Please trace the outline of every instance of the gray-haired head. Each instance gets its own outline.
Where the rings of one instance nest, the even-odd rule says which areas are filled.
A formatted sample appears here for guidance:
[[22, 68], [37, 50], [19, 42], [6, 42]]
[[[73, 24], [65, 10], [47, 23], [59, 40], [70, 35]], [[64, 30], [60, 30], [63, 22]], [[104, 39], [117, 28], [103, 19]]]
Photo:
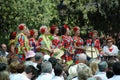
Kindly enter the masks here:
[[39, 61], [39, 60], [43, 61], [44, 59], [43, 54], [41, 53], [36, 53], [35, 57], [35, 61]]
[[50, 62], [46, 61], [42, 63], [41, 66], [41, 72], [44, 73], [51, 73], [52, 71], [52, 64]]
[[78, 62], [81, 63], [86, 63], [87, 62], [87, 58], [86, 54], [82, 53], [83, 54], [80, 54], [76, 56], [76, 60], [80, 61]]
[[105, 71], [108, 67], [108, 65], [106, 61], [100, 61], [102, 62], [98, 63], [98, 67], [100, 72], [101, 72]]

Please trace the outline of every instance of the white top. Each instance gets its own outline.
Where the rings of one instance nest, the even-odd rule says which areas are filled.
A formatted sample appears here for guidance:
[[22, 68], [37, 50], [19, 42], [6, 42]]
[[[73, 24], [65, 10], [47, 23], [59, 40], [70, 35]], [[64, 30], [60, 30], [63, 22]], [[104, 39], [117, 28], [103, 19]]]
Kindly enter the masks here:
[[115, 75], [111, 78], [107, 80], [120, 80], [120, 75]]
[[28, 77], [22, 74], [18, 74], [16, 75], [11, 79], [9, 80], [29, 80], [31, 79], [27, 78]]
[[110, 50], [108, 46], [104, 46], [103, 49], [103, 53], [109, 55], [118, 55], [118, 51], [119, 51], [118, 47], [116, 45], [112, 45], [111, 50]]
[[108, 80], [107, 75], [106, 77], [106, 72], [99, 72], [93, 77], [98, 77], [102, 80]]
[[55, 76], [52, 80], [64, 80], [64, 78], [59, 76]]
[[52, 78], [52, 74], [48, 73], [41, 73], [41, 76], [40, 74], [36, 80], [51, 80]]
[[9, 75], [10, 80], [14, 80], [12, 79], [18, 74], [16, 73], [10, 73], [10, 77]]
[[24, 65], [25, 63], [25, 67], [26, 66], [32, 65], [33, 66], [37, 69], [36, 65], [37, 67], [37, 64], [32, 61], [25, 61]]
[[78, 77], [74, 78], [71, 80], [78, 80]]

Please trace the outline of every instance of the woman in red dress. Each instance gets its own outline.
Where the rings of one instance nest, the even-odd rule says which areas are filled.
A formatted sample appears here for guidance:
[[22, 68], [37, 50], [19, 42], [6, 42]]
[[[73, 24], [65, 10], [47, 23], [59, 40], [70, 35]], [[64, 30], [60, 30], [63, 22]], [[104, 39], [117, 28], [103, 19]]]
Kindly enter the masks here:
[[32, 29], [31, 31], [30, 29], [30, 33], [31, 39], [30, 37], [29, 42], [31, 49], [35, 52], [36, 52], [37, 46], [37, 42], [36, 38], [38, 37], [38, 30], [34, 29]]
[[54, 24], [52, 27], [51, 25], [50, 32], [52, 35], [51, 39], [52, 43], [52, 47], [51, 45], [52, 49], [60, 48], [61, 46], [61, 41], [59, 37], [58, 35], [57, 37], [57, 35], [59, 31], [59, 30]]
[[88, 46], [91, 46], [97, 48], [99, 50], [101, 50], [100, 44], [100, 40], [98, 38], [98, 32], [96, 30], [92, 30], [94, 31], [90, 32], [90, 37], [91, 35], [92, 39], [88, 39], [86, 42], [87, 47]]
[[[82, 53], [84, 53], [83, 46], [84, 42], [82, 38], [80, 36], [80, 28], [76, 26], [76, 27], [73, 28], [74, 36], [73, 35], [74, 44], [75, 52], [74, 57], [77, 57], [75, 56]], [[74, 58], [74, 59], [75, 59], [76, 58]]]
[[61, 31], [65, 32], [63, 34], [65, 35], [62, 35], [62, 46], [64, 47], [65, 51], [64, 57], [63, 55], [62, 57], [69, 65], [69, 61], [70, 63], [73, 59], [72, 60], [74, 52], [73, 45], [73, 40], [71, 36], [68, 34], [70, 34], [70, 30], [68, 25], [67, 27], [66, 23], [63, 27], [63, 30]]

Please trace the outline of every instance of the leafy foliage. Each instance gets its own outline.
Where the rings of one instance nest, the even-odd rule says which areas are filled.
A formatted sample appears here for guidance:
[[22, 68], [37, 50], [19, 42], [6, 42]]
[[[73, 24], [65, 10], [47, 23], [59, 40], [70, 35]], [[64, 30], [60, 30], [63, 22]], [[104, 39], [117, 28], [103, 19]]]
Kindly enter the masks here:
[[16, 30], [16, 27], [21, 23], [25, 23], [30, 29], [33, 28], [40, 29], [38, 28], [42, 25], [46, 25], [49, 26], [53, 24], [55, 24], [59, 26], [63, 25], [65, 23], [70, 25], [71, 27], [76, 26], [76, 25], [86, 29], [90, 28], [94, 28], [98, 30], [106, 31], [111, 27], [113, 27], [115, 31], [119, 31], [120, 23], [119, 24], [120, 18], [120, 0], [64, 0], [64, 4], [67, 6], [65, 15], [64, 16], [60, 16], [58, 11], [59, 11], [57, 7], [60, 3], [60, 0], [0, 0], [0, 37], [1, 41], [0, 43], [4, 42], [8, 43], [9, 37], [9, 33]]

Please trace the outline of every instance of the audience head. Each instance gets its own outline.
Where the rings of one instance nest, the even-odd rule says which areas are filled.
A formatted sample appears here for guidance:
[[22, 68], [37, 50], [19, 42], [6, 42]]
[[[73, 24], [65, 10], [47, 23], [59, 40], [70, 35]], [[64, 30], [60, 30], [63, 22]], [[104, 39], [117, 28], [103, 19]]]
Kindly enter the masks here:
[[87, 80], [87, 78], [92, 77], [92, 71], [91, 70], [87, 65], [83, 63], [79, 63], [77, 66], [78, 79], [81, 80]]
[[63, 68], [61, 64], [57, 63], [54, 68], [55, 77], [56, 76], [61, 76], [63, 72]]
[[113, 64], [113, 71], [115, 75], [120, 75], [120, 62], [117, 62]]
[[35, 61], [35, 52], [33, 51], [28, 51], [26, 55], [26, 60], [29, 61]]
[[36, 70], [34, 66], [30, 65], [25, 68], [25, 73], [26, 73], [28, 78], [30, 79], [34, 77], [36, 73]]
[[108, 69], [108, 65], [107, 62], [103, 61], [102, 60], [99, 64], [98, 62], [98, 67], [100, 72], [103, 72], [107, 70]]
[[90, 63], [90, 67], [92, 71], [93, 74], [95, 75], [95, 74], [99, 69], [98, 68], [98, 64], [100, 61], [101, 60], [93, 59]]
[[17, 69], [19, 62], [12, 62], [9, 67], [10, 67], [10, 72], [13, 73], [17, 73]]
[[58, 63], [56, 58], [52, 57], [51, 58], [50, 57], [48, 61], [51, 63], [53, 68], [54, 68], [57, 63]]
[[50, 62], [46, 61], [42, 63], [41, 66], [41, 72], [44, 73], [51, 73], [52, 71], [52, 64]]
[[10, 80], [9, 77], [9, 72], [5, 69], [7, 69], [7, 65], [4, 63], [0, 63], [0, 80]]
[[44, 59], [43, 54], [41, 53], [36, 53], [35, 58], [35, 62], [39, 63], [43, 63], [42, 62]]
[[87, 60], [87, 56], [83, 53], [78, 55], [77, 54], [76, 58], [79, 62], [80, 63], [85, 63], [86, 65]]
[[7, 45], [3, 43], [2, 45], [1, 43], [1, 47], [3, 52], [7, 51]]
[[17, 73], [21, 73], [24, 72], [25, 68], [25, 67], [24, 63], [19, 63], [17, 66]]
[[7, 58], [5, 57], [0, 57], [0, 63], [3, 63], [8, 64]]
[[48, 61], [50, 58], [50, 56], [48, 55], [44, 55], [44, 61]]

